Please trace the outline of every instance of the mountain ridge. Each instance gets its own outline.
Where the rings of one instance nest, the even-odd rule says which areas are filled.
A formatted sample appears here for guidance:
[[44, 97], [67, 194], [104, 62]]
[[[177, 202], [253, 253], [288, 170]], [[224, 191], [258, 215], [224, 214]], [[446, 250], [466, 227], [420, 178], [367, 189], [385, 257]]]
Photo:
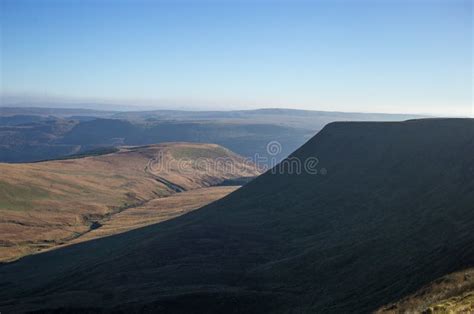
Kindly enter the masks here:
[[[327, 174], [293, 173], [282, 163], [233, 193], [205, 207], [174, 219], [127, 233], [25, 258], [17, 263], [0, 267], [0, 284], [7, 288], [0, 292], [2, 308], [24, 310], [39, 309], [107, 311], [119, 310], [142, 311], [158, 310], [167, 313], [191, 313], [228, 311], [258, 313], [271, 311], [277, 313], [308, 312], [338, 313], [342, 312], [365, 313], [406, 296], [439, 277], [474, 265], [473, 233], [474, 211], [474, 119], [430, 119], [401, 122], [339, 122], [330, 124], [289, 157], [303, 160], [316, 156]], [[39, 266], [42, 270], [41, 274], [34, 272]], [[22, 302], [15, 309], [14, 302]]]

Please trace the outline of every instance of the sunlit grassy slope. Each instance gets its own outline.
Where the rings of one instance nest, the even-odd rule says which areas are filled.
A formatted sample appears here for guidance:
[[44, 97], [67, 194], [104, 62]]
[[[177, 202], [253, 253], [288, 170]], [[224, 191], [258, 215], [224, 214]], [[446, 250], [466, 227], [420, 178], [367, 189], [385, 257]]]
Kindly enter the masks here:
[[431, 282], [414, 293], [407, 296], [396, 302], [386, 305], [377, 310], [377, 314], [413, 313], [442, 314], [449, 314], [458, 313], [469, 314], [474, 313], [474, 268], [470, 268], [446, 275]]
[[[431, 119], [396, 123], [331, 123], [291, 156], [305, 162], [310, 156], [320, 159], [316, 169], [327, 171], [292, 173], [280, 165], [274, 172], [267, 172], [235, 192], [205, 207], [168, 221], [114, 236], [103, 238], [24, 258], [18, 262], [0, 267], [0, 308], [6, 312], [33, 310], [83, 311], [94, 312], [106, 311], [172, 313], [367, 313], [410, 295], [442, 276], [474, 266], [474, 121], [470, 119]], [[449, 296], [438, 300], [444, 305]]]
[[[97, 223], [117, 213], [135, 206], [144, 205], [150, 200], [167, 196], [177, 192], [210, 186], [229, 179], [257, 175], [256, 169], [241, 157], [218, 145], [208, 144], [173, 143], [138, 147], [123, 147], [118, 152], [105, 155], [73, 159], [24, 164], [0, 164], [0, 261], [10, 260], [26, 254], [70, 241], [98, 226]], [[228, 168], [215, 163], [219, 157], [234, 166]]]

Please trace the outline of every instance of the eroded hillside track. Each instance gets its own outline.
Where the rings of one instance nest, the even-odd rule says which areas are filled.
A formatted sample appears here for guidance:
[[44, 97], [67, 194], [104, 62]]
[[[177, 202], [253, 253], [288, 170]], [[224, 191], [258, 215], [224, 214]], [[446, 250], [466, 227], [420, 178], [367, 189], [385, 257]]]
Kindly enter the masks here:
[[[2, 175], [0, 179], [0, 262], [8, 262], [23, 256], [90, 238], [90, 233], [94, 233], [122, 213], [138, 207], [145, 207], [151, 201], [187, 191], [208, 187], [225, 180], [258, 175], [257, 169], [248, 165], [243, 158], [217, 145], [211, 144], [177, 143], [166, 143], [139, 147], [122, 147], [116, 151], [108, 154], [71, 159], [19, 164], [0, 164]], [[189, 159], [201, 157], [212, 166], [216, 156], [230, 158], [238, 167], [234, 173], [228, 173], [213, 166], [214, 171], [210, 173], [194, 167], [193, 163], [189, 164], [190, 169], [185, 173], [176, 168], [179, 162], [181, 155]], [[148, 224], [163, 220], [159, 217], [152, 214], [152, 218], [148, 217]], [[207, 201], [211, 201], [222, 193], [214, 193]], [[130, 220], [131, 226], [136, 225], [136, 221]], [[202, 200], [196, 204], [204, 204]], [[125, 225], [121, 229], [128, 230]], [[109, 229], [108, 234], [114, 234]]]
[[173, 191], [177, 193], [182, 192], [187, 190], [185, 188], [170, 181], [160, 176], [156, 175], [153, 169], [153, 165], [158, 162], [160, 162], [160, 157], [156, 157], [154, 158], [150, 158], [146, 165], [144, 169], [145, 173], [146, 173], [152, 177], [157, 181], [163, 184], [167, 187]]

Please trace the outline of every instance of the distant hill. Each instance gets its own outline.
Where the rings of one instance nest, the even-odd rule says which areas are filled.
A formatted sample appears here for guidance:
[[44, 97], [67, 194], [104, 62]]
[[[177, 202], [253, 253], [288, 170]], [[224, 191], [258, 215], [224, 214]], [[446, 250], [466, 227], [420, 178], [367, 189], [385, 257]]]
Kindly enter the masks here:
[[[328, 123], [336, 121], [358, 121], [362, 120], [397, 121], [419, 117], [414, 115], [402, 115], [367, 113], [353, 113], [279, 109], [270, 109], [231, 111], [189, 111], [167, 110], [120, 112], [79, 109], [44, 108], [10, 108], [0, 107], [0, 162], [28, 162], [56, 158], [98, 149], [123, 145], [142, 145], [173, 141], [181, 141], [220, 144], [246, 157], [266, 159], [265, 164], [271, 166], [280, 161], [303, 144]], [[267, 149], [268, 142], [279, 142], [279, 150], [277, 154], [268, 154]]]
[[364, 113], [322, 111], [306, 110], [269, 108], [267, 109], [245, 110], [221, 111], [191, 111], [169, 110], [138, 111], [120, 112], [113, 115], [115, 118], [139, 121], [153, 119], [163, 121], [218, 121], [230, 123], [267, 124], [273, 124], [282, 126], [300, 128], [315, 131], [319, 131], [322, 127], [328, 123], [336, 121], [400, 121], [410, 119], [424, 117], [420, 115], [398, 114]]
[[65, 156], [77, 153], [81, 150], [81, 146], [74, 144], [65, 144], [57, 143], [66, 133], [70, 132], [77, 123], [77, 121], [71, 120], [59, 119], [54, 117], [28, 116], [9, 116], [0, 118], [0, 162], [22, 162], [35, 161]]
[[[242, 157], [222, 147], [212, 144], [169, 143], [140, 147], [122, 147], [116, 152], [95, 156], [77, 156], [73, 159], [21, 164], [0, 164], [0, 261], [11, 260], [23, 255], [71, 241], [94, 229], [105, 220], [110, 220], [111, 216], [130, 208], [144, 205], [154, 199], [164, 197], [179, 192], [217, 185], [225, 181], [255, 176], [259, 173], [253, 164], [249, 163]], [[150, 223], [158, 221], [147, 217]]]
[[65, 117], [69, 117], [73, 115], [81, 115], [86, 116], [100, 117], [111, 116], [118, 112], [114, 111], [109, 111], [88, 109], [76, 108], [41, 107], [21, 106], [0, 106], [0, 115], [3, 116], [26, 115], [46, 116]]
[[[181, 122], [171, 121], [161, 121], [150, 124], [135, 123], [127, 120], [99, 119], [81, 123], [76, 126], [56, 143], [69, 146], [79, 145], [84, 149], [91, 149], [98, 146], [131, 145], [146, 145], [152, 143], [180, 141], [210, 143], [215, 143], [228, 148], [242, 155], [253, 159], [257, 156], [268, 158], [275, 157], [279, 161], [296, 149], [312, 136], [312, 132], [308, 130], [269, 124], [253, 124], [249, 123], [241, 124], [210, 121], [206, 122], [186, 121]], [[276, 138], [281, 148], [277, 156], [270, 156], [267, 151], [267, 144]]]
[[287, 159], [304, 162], [312, 160], [310, 171], [297, 172], [286, 161], [224, 198], [207, 206], [172, 220], [133, 231], [24, 258], [17, 262], [0, 267], [0, 308], [7, 313], [31, 310], [84, 311], [93, 312], [106, 311], [178, 313], [367, 313], [409, 295], [441, 276], [474, 266], [474, 119], [429, 119], [400, 122], [347, 122], [330, 124]]

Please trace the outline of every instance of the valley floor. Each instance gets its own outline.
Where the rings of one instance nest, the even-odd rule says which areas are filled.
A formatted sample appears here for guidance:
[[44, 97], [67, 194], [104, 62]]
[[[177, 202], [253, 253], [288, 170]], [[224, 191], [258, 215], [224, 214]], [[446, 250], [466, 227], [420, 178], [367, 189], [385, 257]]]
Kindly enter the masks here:
[[[76, 232], [76, 235], [70, 239], [64, 240], [62, 244], [54, 243], [35, 246], [37, 253], [73, 244], [91, 240], [124, 232], [156, 223], [171, 219], [206, 205], [223, 197], [239, 188], [239, 186], [212, 186], [178, 193], [165, 197], [156, 198], [138, 205], [127, 208], [115, 214], [107, 216], [100, 220], [95, 222], [91, 228], [80, 232]], [[22, 255], [21, 252], [24, 251], [31, 254], [30, 250], [25, 251], [24, 245], [15, 246], [3, 246], [2, 261], [11, 261]], [[64, 226], [59, 226], [58, 228], [62, 230]]]
[[66, 244], [67, 245], [86, 241], [116, 234], [168, 220], [204, 206], [223, 197], [239, 188], [239, 186], [214, 186], [173, 194], [167, 197], [153, 199], [140, 206], [132, 207], [117, 214], [101, 222], [101, 226], [88, 232]]

